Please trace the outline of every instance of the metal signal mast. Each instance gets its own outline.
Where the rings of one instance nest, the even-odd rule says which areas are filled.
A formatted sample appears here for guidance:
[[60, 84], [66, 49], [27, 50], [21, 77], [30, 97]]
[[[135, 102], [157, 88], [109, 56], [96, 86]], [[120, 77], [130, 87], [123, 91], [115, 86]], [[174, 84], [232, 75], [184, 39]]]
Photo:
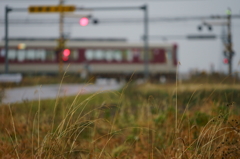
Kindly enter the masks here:
[[228, 65], [228, 71], [230, 77], [232, 74], [232, 58], [234, 53], [232, 47], [232, 41], [231, 26], [231, 11], [229, 8], [227, 11], [227, 27], [228, 33], [227, 37], [228, 41], [226, 45], [225, 46], [226, 49], [229, 62]]

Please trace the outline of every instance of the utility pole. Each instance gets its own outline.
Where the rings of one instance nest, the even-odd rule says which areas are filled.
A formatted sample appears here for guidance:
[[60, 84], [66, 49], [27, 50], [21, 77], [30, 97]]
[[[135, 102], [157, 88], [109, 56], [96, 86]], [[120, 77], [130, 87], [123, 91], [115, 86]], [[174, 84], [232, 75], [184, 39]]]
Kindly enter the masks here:
[[11, 9], [7, 6], [5, 8], [5, 72], [7, 75], [9, 71], [8, 67], [9, 68], [8, 64], [9, 66], [8, 55], [8, 40], [9, 42], [8, 35], [8, 13], [13, 10]]
[[232, 41], [231, 26], [231, 11], [229, 8], [227, 11], [227, 28], [228, 34], [227, 32], [228, 36], [227, 34], [227, 41], [228, 39], [226, 46], [227, 51], [229, 55], [228, 56], [228, 73], [230, 77], [232, 74], [232, 60], [233, 54], [232, 45]]
[[149, 78], [149, 47], [148, 32], [148, 20], [149, 22], [148, 15], [148, 7], [149, 6], [145, 5], [141, 8], [144, 10], [144, 64], [145, 62], [144, 69], [144, 78], [146, 82]]
[[[62, 52], [65, 47], [64, 31], [64, 14], [63, 10], [61, 10], [59, 20], [59, 34], [58, 45], [57, 50], [59, 66], [59, 73], [61, 74], [63, 71], [63, 65], [62, 56]], [[62, 6], [64, 4], [64, 0], [60, 0], [59, 2], [59, 6]]]
[[211, 28], [212, 25], [219, 25], [223, 26], [223, 25], [227, 27], [227, 36], [225, 41], [223, 41], [225, 47], [224, 56], [226, 56], [228, 65], [228, 75], [231, 76], [232, 76], [232, 60], [234, 53], [232, 46], [232, 35], [231, 30], [232, 32], [231, 25], [231, 20], [232, 16], [231, 11], [229, 8], [226, 12], [227, 16], [216, 17], [215, 19], [226, 19], [226, 21], [218, 23], [210, 22], [204, 22], [204, 26], [205, 25]]

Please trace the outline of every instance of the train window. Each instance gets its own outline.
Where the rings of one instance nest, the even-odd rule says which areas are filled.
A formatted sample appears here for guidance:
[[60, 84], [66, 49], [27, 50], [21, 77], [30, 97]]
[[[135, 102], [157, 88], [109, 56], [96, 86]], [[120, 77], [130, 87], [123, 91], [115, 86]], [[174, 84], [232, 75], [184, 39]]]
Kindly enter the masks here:
[[33, 49], [29, 50], [26, 50], [26, 59], [29, 60], [35, 60], [35, 50], [31, 50]]
[[46, 60], [49, 61], [55, 61], [56, 59], [56, 53], [52, 50], [47, 50], [46, 53]]
[[[150, 62], [153, 58], [154, 51], [153, 50], [149, 50], [148, 55], [148, 59]], [[140, 58], [143, 62], [145, 58], [145, 51], [146, 50], [142, 49], [140, 54]]]
[[3, 49], [1, 49], [0, 56], [4, 57], [5, 55], [5, 50]]
[[93, 60], [94, 56], [94, 51], [89, 49], [87, 50], [86, 51], [86, 59], [89, 60]]
[[17, 56], [16, 51], [17, 50], [10, 49], [8, 53], [8, 59], [11, 60], [15, 60]]
[[116, 50], [114, 53], [114, 59], [117, 61], [122, 61], [122, 52], [120, 50]]
[[78, 50], [72, 50], [72, 52], [70, 56], [73, 58], [71, 59], [75, 61], [76, 59], [77, 61], [79, 57]]
[[132, 61], [133, 59], [133, 55], [131, 50], [127, 50], [126, 54], [127, 56], [126, 57], [127, 61]]
[[166, 55], [167, 61], [171, 61], [172, 59], [172, 51], [171, 50], [167, 50], [166, 53]]
[[[145, 57], [144, 59], [145, 55], [145, 50], [143, 49], [140, 50], [140, 48], [137, 53], [135, 50], [135, 57], [137, 55], [141, 61], [144, 61]], [[152, 60], [153, 56], [153, 54], [152, 50], [149, 49], [148, 55], [148, 59], [149, 61]]]
[[104, 54], [103, 50], [96, 50], [95, 53], [95, 59], [98, 60], [103, 60], [105, 55]]
[[141, 56], [141, 52], [140, 49], [132, 49], [131, 52], [132, 50], [132, 55], [135, 57], [140, 57]]
[[18, 50], [17, 53], [17, 59], [20, 63], [21, 62], [25, 60], [25, 50]]
[[127, 50], [121, 50], [122, 58], [122, 60], [127, 60]]
[[46, 51], [44, 50], [36, 50], [36, 54], [35, 59], [38, 60], [42, 60], [42, 61], [46, 60]]
[[105, 57], [107, 61], [112, 61], [113, 59], [113, 51], [111, 50], [107, 50], [105, 54]]

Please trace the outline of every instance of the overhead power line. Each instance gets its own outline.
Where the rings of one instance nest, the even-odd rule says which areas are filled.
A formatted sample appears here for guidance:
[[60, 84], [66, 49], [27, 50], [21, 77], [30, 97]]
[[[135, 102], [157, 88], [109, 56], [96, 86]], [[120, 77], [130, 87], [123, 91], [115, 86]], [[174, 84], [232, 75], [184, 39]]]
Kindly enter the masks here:
[[[173, 22], [190, 21], [209, 20], [218, 20], [225, 19], [228, 17], [224, 15], [213, 15], [211, 16], [196, 16], [176, 17], [155, 17], [149, 18], [149, 22], [153, 23], [162, 22]], [[9, 23], [12, 24], [16, 25], [33, 24], [59, 24], [59, 20], [57, 18], [55, 19], [36, 19], [22, 18], [14, 17], [10, 19], [9, 18]], [[102, 24], [111, 23], [136, 23], [143, 22], [143, 19], [141, 18], [92, 18], [93, 21], [97, 19], [98, 23]], [[78, 19], [80, 18], [65, 18], [64, 23], [67, 24], [78, 24]], [[240, 19], [240, 15], [235, 14], [237, 15], [232, 15], [232, 18], [235, 19]], [[0, 20], [0, 24], [4, 24], [4, 20], [2, 17]]]
[[162, 36], [154, 35], [149, 35], [149, 38], [152, 39], [160, 39], [164, 40], [175, 39], [173, 40], [178, 39], [187, 39], [191, 40], [198, 39], [211, 39], [222, 38], [222, 36], [213, 34], [190, 34], [188, 35], [160, 35]]

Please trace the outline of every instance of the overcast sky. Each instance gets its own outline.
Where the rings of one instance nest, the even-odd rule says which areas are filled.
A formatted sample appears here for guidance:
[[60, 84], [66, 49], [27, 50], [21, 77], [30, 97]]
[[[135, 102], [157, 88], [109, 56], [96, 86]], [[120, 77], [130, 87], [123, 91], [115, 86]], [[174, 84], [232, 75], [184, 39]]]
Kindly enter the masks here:
[[[180, 35], [185, 36], [191, 34], [211, 34], [222, 35], [223, 25], [216, 25], [212, 26], [213, 30], [209, 31], [206, 27], [203, 27], [202, 31], [198, 31], [197, 27], [203, 23], [204, 19], [203, 20], [171, 22], [151, 22], [149, 25], [149, 35], [150, 42], [159, 43], [167, 42], [170, 43], [176, 43], [178, 46], [178, 59], [181, 63], [180, 70], [182, 72], [187, 72], [193, 69], [204, 70], [209, 71], [212, 64], [214, 67], [215, 71], [227, 71], [227, 65], [223, 64], [223, 45], [221, 39], [209, 40], [196, 40], [178, 39], [174, 38], [164, 41], [160, 38], [152, 38], [157, 36], [176, 35]], [[80, 7], [99, 7], [128, 6], [140, 6], [147, 4], [149, 8], [149, 18], [162, 17], [178, 17], [199, 16], [226, 15], [225, 11], [229, 8], [231, 8], [233, 14], [240, 14], [240, 0], [151, 0], [147, 1], [141, 0], [65, 0], [64, 4], [72, 4]], [[64, 26], [64, 33], [73, 38], [125, 38], [130, 42], [140, 42], [143, 34], [143, 22], [125, 23], [100, 23], [96, 25], [91, 24], [85, 27], [79, 26], [77, 18], [75, 24], [73, 24]], [[57, 24], [26, 24], [24, 25], [11, 25], [9, 28], [9, 37], [59, 37], [59, 28]], [[132, 11], [106, 11], [78, 12], [78, 14], [90, 14], [94, 17], [100, 19], [112, 19], [135, 18], [143, 18], [143, 12], [140, 10], [136, 10]], [[30, 5], [53, 5], [58, 4], [59, 0], [0, 0], [0, 19], [4, 19], [4, 7], [7, 5], [14, 8], [26, 8]], [[240, 66], [237, 65], [240, 60], [240, 19], [232, 19], [232, 25], [233, 47], [235, 54], [233, 61], [233, 71], [240, 71]], [[15, 19], [19, 18], [24, 19], [57, 19], [59, 15], [53, 14], [30, 14], [26, 12], [21, 13], [17, 12], [10, 12], [10, 19]], [[0, 23], [0, 38], [4, 38], [4, 24]], [[218, 20], [218, 22], [224, 22], [224, 20]], [[212, 20], [207, 20], [205, 21], [212, 22]]]

